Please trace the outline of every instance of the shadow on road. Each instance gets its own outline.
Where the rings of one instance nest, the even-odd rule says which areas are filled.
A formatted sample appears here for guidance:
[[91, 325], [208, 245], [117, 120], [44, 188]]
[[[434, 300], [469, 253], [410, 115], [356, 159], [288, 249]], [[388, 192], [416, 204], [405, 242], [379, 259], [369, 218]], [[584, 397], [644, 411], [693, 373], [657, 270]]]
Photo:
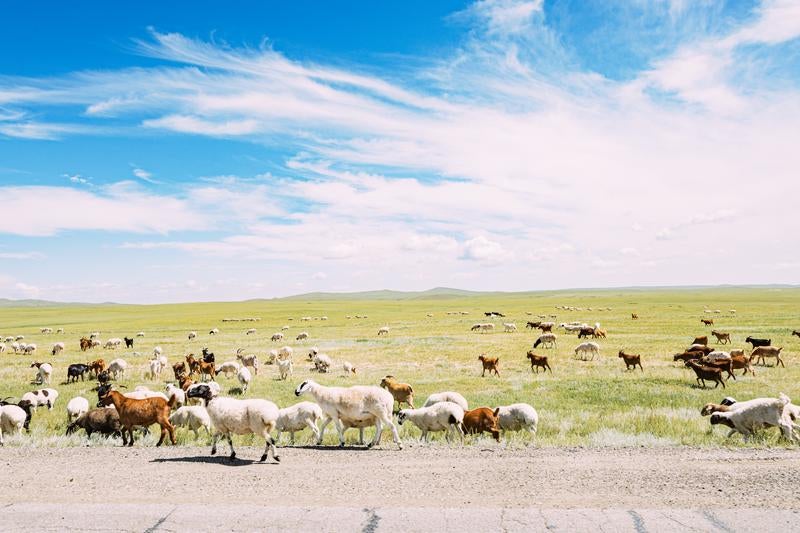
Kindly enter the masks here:
[[234, 467], [254, 465], [275, 465], [280, 464], [270, 461], [262, 463], [260, 461], [249, 459], [244, 459], [237, 457], [232, 459], [227, 456], [215, 456], [206, 455], [202, 456], [172, 457], [151, 459], [151, 462], [156, 463], [186, 462], [189, 463], [202, 463], [217, 464]]

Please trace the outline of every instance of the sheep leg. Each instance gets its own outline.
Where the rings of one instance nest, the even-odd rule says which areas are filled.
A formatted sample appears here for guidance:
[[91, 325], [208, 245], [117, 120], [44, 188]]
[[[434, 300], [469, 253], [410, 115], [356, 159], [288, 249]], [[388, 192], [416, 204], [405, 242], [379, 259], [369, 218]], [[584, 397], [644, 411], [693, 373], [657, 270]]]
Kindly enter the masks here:
[[[306, 420], [306, 425], [311, 431], [314, 436], [314, 437], [318, 437], [319, 431], [317, 427], [316, 422], [310, 419]], [[294, 439], [292, 435], [292, 444], [294, 444]]]
[[332, 419], [330, 416], [326, 415], [323, 421], [321, 428], [319, 429], [317, 441], [317, 445], [321, 445], [322, 443], [326, 427], [330, 423]]
[[260, 459], [260, 462], [263, 462], [267, 460], [270, 451], [271, 449], [273, 457], [276, 462], [280, 462], [280, 458], [276, 453], [276, 449], [275, 444], [268, 430], [265, 427], [264, 431], [265, 445], [265, 449]]
[[226, 437], [229, 444], [230, 449], [231, 453], [229, 457], [230, 461], [231, 460], [235, 459], [236, 455], [234, 448], [233, 449], [232, 437], [231, 433], [227, 433]]
[[382, 422], [379, 418], [376, 422], [376, 433], [373, 441], [366, 447], [371, 448], [380, 443], [383, 428], [382, 426]]
[[399, 449], [402, 449], [402, 443], [400, 439], [399, 434], [395, 425], [392, 421], [391, 418], [386, 415], [386, 413], [381, 412], [380, 416], [379, 421], [389, 426], [392, 432], [393, 440], [397, 444]]
[[345, 441], [343, 424], [341, 420], [342, 419], [337, 418], [335, 421], [335, 426], [337, 430], [339, 438], [340, 443], [340, 447], [344, 447], [345, 445]]
[[212, 442], [211, 455], [215, 455], [217, 450], [217, 443], [221, 435], [221, 434], [217, 432], [216, 434], [215, 432], [212, 438]]

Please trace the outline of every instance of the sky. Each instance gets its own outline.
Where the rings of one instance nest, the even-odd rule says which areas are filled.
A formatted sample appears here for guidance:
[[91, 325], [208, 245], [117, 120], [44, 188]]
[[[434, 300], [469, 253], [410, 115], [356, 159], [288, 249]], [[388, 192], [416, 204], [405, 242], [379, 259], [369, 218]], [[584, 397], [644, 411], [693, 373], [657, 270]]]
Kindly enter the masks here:
[[591, 287], [797, 283], [800, 270], [800, 216], [795, 212], [800, 191], [800, 0], [527, 0], [340, 2], [138, 2], [133, 9], [107, 2], [10, 1], [0, 23], [0, 297], [66, 301], [151, 303], [269, 298], [314, 291], [422, 290], [438, 286], [504, 291]]

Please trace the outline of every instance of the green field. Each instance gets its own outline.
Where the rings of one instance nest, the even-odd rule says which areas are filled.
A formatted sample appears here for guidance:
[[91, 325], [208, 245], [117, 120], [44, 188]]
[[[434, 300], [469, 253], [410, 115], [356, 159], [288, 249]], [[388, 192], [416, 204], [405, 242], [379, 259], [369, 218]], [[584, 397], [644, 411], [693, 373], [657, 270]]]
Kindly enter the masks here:
[[[0, 307], [0, 335], [20, 335], [39, 346], [35, 360], [52, 362], [55, 371], [52, 386], [61, 392], [56, 408], [49, 412], [42, 408], [33, 416], [32, 433], [8, 441], [13, 445], [80, 445], [83, 437], [62, 438], [66, 425], [65, 404], [78, 394], [96, 402], [95, 381], [65, 385], [67, 364], [103, 357], [107, 362], [121, 356], [130, 364], [125, 384], [129, 389], [141, 384], [160, 391], [165, 385], [143, 379], [153, 347], [160, 345], [171, 364], [206, 346], [216, 353], [217, 363], [235, 359], [236, 348], [243, 347], [263, 357], [270, 349], [290, 344], [295, 350], [294, 378], [278, 382], [276, 367], [263, 365], [246, 396], [268, 398], [282, 407], [295, 403], [294, 388], [307, 377], [328, 385], [377, 384], [386, 373], [413, 385], [419, 406], [430, 393], [452, 389], [465, 395], [472, 407], [528, 402], [540, 413], [539, 433], [533, 440], [536, 445], [562, 446], [675, 445], [742, 445], [740, 436], [726, 441], [722, 428], [710, 433], [708, 420], [699, 416], [700, 406], [730, 394], [740, 400], [785, 393], [800, 401], [798, 354], [800, 339], [791, 336], [792, 329], [800, 328], [800, 290], [792, 288], [567, 291], [459, 296], [430, 293], [427, 298], [315, 299], [301, 298], [245, 302], [141, 306], [125, 305]], [[774, 346], [782, 346], [786, 368], [757, 367], [757, 374], [728, 381], [726, 390], [697, 388], [693, 373], [671, 359], [697, 335], [711, 334], [699, 319], [713, 317], [716, 329], [732, 333], [732, 348], [745, 348], [746, 335], [772, 338]], [[601, 341], [601, 356], [591, 362], [576, 361], [572, 355], [578, 338], [558, 330], [558, 349], [536, 351], [550, 356], [553, 374], [532, 374], [525, 356], [537, 334], [525, 329], [525, 322], [539, 315], [557, 315], [556, 323], [575, 321], [600, 322], [609, 338]], [[5, 352], [0, 370], [0, 396], [18, 396], [34, 388], [31, 357]], [[131, 336], [142, 329], [147, 336], [137, 339], [134, 349], [79, 351], [78, 339], [92, 331], [102, 332], [100, 338]], [[335, 360], [331, 374], [315, 374], [304, 356], [312, 345]], [[483, 311], [502, 311], [508, 318], [493, 320], [498, 327], [494, 333], [470, 333], [471, 324], [486, 321]], [[644, 371], [627, 372], [617, 353], [620, 348], [643, 355]], [[500, 377], [480, 377], [480, 353], [500, 357]], [[781, 445], [774, 430], [750, 446]], [[350, 361], [358, 370], [357, 376], [346, 378], [339, 368], [342, 361]], [[285, 325], [290, 325], [283, 343], [272, 343], [268, 337]], [[51, 344], [63, 340], [68, 348], [56, 359], [49, 354]], [[528, 444], [531, 439], [524, 434], [505, 436], [510, 445]], [[65, 328], [65, 334], [41, 335], [40, 327]], [[261, 317], [259, 322], [222, 322], [231, 317]], [[503, 333], [502, 321], [516, 322], [518, 333]], [[418, 437], [418, 430], [407, 425], [401, 431], [404, 438]], [[218, 378], [225, 391], [239, 385], [234, 379]], [[309, 341], [294, 342], [294, 336], [301, 331], [309, 332]], [[327, 316], [329, 320], [300, 321], [303, 316]], [[377, 337], [378, 327], [390, 326], [390, 335]], [[335, 443], [335, 433], [329, 425], [326, 442]], [[579, 306], [583, 311], [565, 311], [555, 306]], [[198, 339], [187, 341], [187, 332], [197, 330]], [[244, 335], [249, 326], [258, 328], [257, 335]], [[366, 319], [346, 319], [346, 315], [368, 315]], [[207, 334], [215, 326], [222, 332], [215, 337]], [[194, 439], [181, 430], [180, 442]], [[704, 309], [721, 310], [720, 314], [705, 315]], [[640, 320], [631, 320], [631, 312], [638, 313]]]

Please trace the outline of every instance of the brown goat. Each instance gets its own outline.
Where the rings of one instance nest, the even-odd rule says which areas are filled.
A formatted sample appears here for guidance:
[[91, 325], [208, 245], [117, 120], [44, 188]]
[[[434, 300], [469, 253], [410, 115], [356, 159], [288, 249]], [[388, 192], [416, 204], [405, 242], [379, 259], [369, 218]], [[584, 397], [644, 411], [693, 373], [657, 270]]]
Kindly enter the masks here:
[[691, 360], [698, 360], [702, 358], [705, 354], [704, 352], [700, 351], [687, 351], [682, 353], [673, 355], [673, 361], [678, 361], [680, 360], [684, 362]]
[[189, 374], [190, 376], [195, 373], [199, 373], [199, 367], [200, 361], [194, 358], [194, 354], [188, 354], [185, 358], [187, 364], [189, 369]]
[[620, 350], [618, 356], [623, 359], [626, 365], [626, 370], [635, 370], [637, 364], [643, 373], [643, 368], [641, 364], [641, 356], [638, 354], [627, 354], [622, 350]]
[[464, 433], [475, 433], [479, 434], [485, 432], [490, 432], [498, 443], [500, 439], [500, 430], [498, 424], [499, 408], [493, 410], [487, 407], [480, 407], [465, 412], [462, 427]]
[[[138, 400], [128, 398], [117, 391], [111, 389], [110, 385], [103, 385], [98, 390], [99, 407], [104, 407], [113, 404], [118, 413], [122, 430], [123, 445], [133, 446], [134, 441], [133, 428], [137, 426], [146, 427], [157, 423], [161, 428], [161, 434], [157, 446], [161, 445], [168, 433], [171, 443], [175, 445], [174, 427], [169, 420], [170, 409], [174, 406], [176, 399], [174, 395], [168, 402], [162, 398], [155, 397]], [[129, 443], [126, 437], [126, 433], [130, 438]]]
[[179, 383], [179, 386], [184, 392], [187, 391], [190, 386], [194, 384], [194, 381], [184, 373], [179, 373], [176, 377]]
[[538, 327], [543, 333], [548, 332], [552, 332], [552, 330], [553, 324], [549, 323], [543, 323], [538, 326]]
[[732, 359], [722, 359], [710, 360], [704, 357], [697, 361], [702, 365], [713, 368], [718, 368], [722, 371], [727, 372], [728, 379], [732, 378], [736, 380], [735, 373], [734, 375], [733, 370]]
[[487, 370], [489, 371], [491, 376], [492, 370], [498, 377], [499, 375], [498, 367], [499, 361], [499, 357], [487, 357], [484, 353], [477, 358], [482, 362], [483, 370], [481, 376], [484, 377]]
[[380, 387], [388, 390], [392, 395], [398, 406], [399, 411], [401, 403], [407, 403], [413, 410], [413, 388], [408, 384], [398, 382], [392, 375], [387, 375], [380, 381]]
[[800, 330], [793, 330], [792, 332], [792, 336], [798, 336], [796, 337], [800, 338]]
[[783, 347], [760, 346], [753, 350], [749, 359], [752, 362], [754, 358], [758, 358], [756, 365], [760, 361], [762, 365], [766, 365], [766, 357], [776, 357], [776, 362], [774, 366], [780, 365], [785, 368], [785, 366], [780, 356], [780, 353]]
[[714, 335], [717, 339], [717, 343], [720, 344], [730, 344], [731, 342], [730, 333], [719, 332], [714, 330], [711, 331], [712, 335]]
[[749, 372], [755, 377], [755, 369], [751, 366], [749, 358], [745, 356], [742, 350], [731, 350], [731, 369], [744, 369], [743, 376]]
[[714, 388], [717, 388], [721, 383], [724, 389], [725, 387], [724, 381], [722, 379], [722, 371], [720, 368], [701, 365], [696, 360], [690, 360], [685, 363], [686, 366], [692, 368], [695, 372], [698, 385], [702, 384], [702, 388], [706, 388], [705, 380], [712, 381], [717, 383]]
[[701, 321], [704, 325], [709, 326], [713, 326], [714, 324], [714, 320], [712, 319], [701, 319]]
[[200, 359], [197, 366], [199, 374], [202, 380], [203, 376], [209, 376], [212, 381], [216, 377], [215, 364], [214, 362], [206, 362]]
[[531, 363], [531, 370], [536, 373], [538, 373], [541, 367], [545, 373], [548, 369], [552, 375], [552, 370], [549, 365], [547, 356], [537, 355], [531, 351], [527, 351], [527, 357]]
[[173, 371], [175, 376], [175, 380], [180, 379], [180, 375], [185, 374], [186, 374], [186, 364], [183, 362], [177, 362], [172, 365]]
[[89, 338], [83, 337], [82, 337], [79, 342], [81, 351], [85, 351], [91, 348], [92, 348], [92, 342]]
[[693, 340], [692, 344], [704, 345], [708, 346], [708, 337], [706, 336], [699, 336], [701, 337], [697, 337]]
[[633, 314], [632, 312], [631, 317], [634, 320], [638, 320], [639, 318], [638, 314], [634, 313]]
[[598, 328], [594, 328], [594, 331], [593, 338], [603, 338], [605, 339], [607, 335], [607, 331], [606, 329]]
[[99, 375], [105, 369], [105, 363], [103, 359], [93, 360], [89, 365], [90, 372], [94, 372], [96, 379]]

